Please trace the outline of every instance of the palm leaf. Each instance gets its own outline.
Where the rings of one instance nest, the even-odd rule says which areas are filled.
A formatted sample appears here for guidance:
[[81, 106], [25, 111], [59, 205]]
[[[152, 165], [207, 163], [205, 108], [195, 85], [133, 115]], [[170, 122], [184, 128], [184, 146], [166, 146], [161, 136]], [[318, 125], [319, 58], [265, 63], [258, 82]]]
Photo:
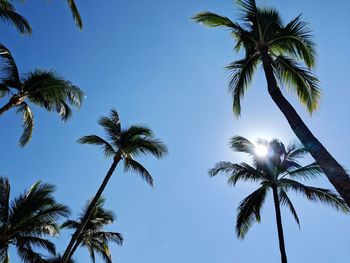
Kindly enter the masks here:
[[106, 141], [100, 137], [96, 135], [87, 135], [89, 136], [84, 136], [78, 140], [78, 143], [83, 144], [87, 144], [96, 145], [103, 150], [105, 157], [112, 157], [116, 155], [116, 151], [114, 149], [112, 145], [111, 145]]
[[22, 16], [16, 12], [14, 6], [7, 1], [1, 1], [0, 4], [0, 19], [9, 24], [11, 24], [16, 27], [16, 28], [20, 33], [25, 34], [31, 34], [32, 30], [30, 26], [28, 21]]
[[20, 79], [18, 69], [15, 61], [10, 51], [4, 45], [0, 44], [0, 52], [1, 62], [0, 66], [1, 72], [1, 88], [8, 92], [9, 92], [9, 87], [20, 89], [20, 84], [21, 86]]
[[234, 30], [234, 31], [242, 29], [240, 27], [240, 26], [230, 20], [229, 18], [221, 16], [211, 12], [202, 12], [192, 17], [192, 19], [199, 23], [201, 23], [209, 27], [213, 27], [224, 26]]
[[240, 203], [238, 209], [238, 213], [236, 223], [236, 233], [239, 238], [244, 238], [249, 229], [254, 221], [260, 222], [261, 218], [260, 217], [260, 211], [264, 203], [266, 197], [267, 189], [266, 187], [262, 186], [244, 199]]
[[287, 190], [290, 189], [304, 196], [309, 200], [311, 201], [320, 202], [328, 205], [336, 209], [345, 213], [349, 213], [349, 208], [343, 199], [342, 199], [338, 196], [329, 190], [327, 189], [306, 186], [296, 181], [289, 179], [282, 179], [281, 178], [280, 183], [283, 188]]
[[317, 78], [309, 71], [299, 66], [293, 59], [281, 55], [275, 58], [274, 65], [274, 69], [279, 80], [288, 87], [296, 90], [299, 99], [301, 103], [305, 105], [310, 113], [314, 112], [318, 108], [321, 95], [320, 88], [318, 84], [319, 82]]
[[67, 2], [69, 6], [73, 16], [74, 21], [75, 19], [76, 24], [79, 28], [80, 29], [84, 28], [83, 27], [83, 24], [81, 16], [77, 7], [74, 0], [67, 0]]
[[8, 222], [9, 212], [9, 208], [10, 188], [10, 184], [8, 179], [3, 177], [0, 177], [0, 226], [2, 225], [6, 225], [10, 222]]
[[241, 136], [235, 136], [231, 138], [230, 142], [231, 148], [235, 151], [240, 152], [247, 153], [251, 155], [255, 155], [255, 147], [253, 143], [252, 143], [247, 139]]
[[148, 172], [146, 168], [145, 168], [139, 163], [131, 158], [125, 158], [124, 161], [124, 168], [126, 172], [131, 171], [138, 173], [150, 186], [153, 186], [153, 179], [149, 172]]
[[22, 126], [23, 128], [23, 132], [20, 138], [20, 140], [19, 142], [21, 147], [23, 147], [27, 144], [28, 144], [32, 136], [32, 134], [34, 126], [34, 117], [31, 110], [28, 105], [27, 103], [23, 102], [17, 107], [17, 113], [18, 113], [22, 114], [23, 122]]
[[287, 175], [291, 177], [290, 178], [304, 179], [306, 180], [320, 176], [323, 172], [321, 168], [315, 163], [314, 163], [307, 165], [287, 172]]
[[246, 57], [245, 59], [239, 60], [232, 63], [225, 68], [230, 72], [229, 91], [232, 95], [233, 99], [233, 110], [236, 116], [240, 116], [241, 110], [241, 101], [247, 88], [248, 88], [252, 81], [253, 75], [257, 67], [260, 57], [259, 53], [255, 53]]
[[302, 59], [309, 68], [314, 67], [316, 60], [316, 53], [315, 49], [316, 45], [311, 34], [311, 30], [307, 29], [307, 24], [301, 20], [301, 15], [299, 15], [285, 26], [282, 30], [280, 30], [276, 36], [268, 43], [272, 50], [281, 53], [285, 53], [286, 52], [294, 57]]
[[285, 191], [281, 190], [279, 190], [279, 199], [281, 204], [287, 206], [292, 214], [297, 223], [300, 229], [300, 221], [297, 214], [295, 209], [293, 205]]

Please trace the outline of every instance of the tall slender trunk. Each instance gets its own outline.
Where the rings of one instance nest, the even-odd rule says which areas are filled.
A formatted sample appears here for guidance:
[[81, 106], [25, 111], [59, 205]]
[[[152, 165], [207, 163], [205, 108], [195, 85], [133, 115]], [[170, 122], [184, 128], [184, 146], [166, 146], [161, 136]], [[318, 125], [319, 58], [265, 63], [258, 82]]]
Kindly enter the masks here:
[[93, 199], [89, 205], [79, 227], [72, 236], [72, 237], [66, 249], [62, 258], [62, 262], [65, 263], [69, 260], [72, 254], [72, 249], [74, 245], [77, 241], [81, 235], [88, 221], [89, 220], [93, 210], [102, 194], [108, 182], [116, 168], [121, 159], [120, 153], [119, 155], [115, 156], [114, 160], [103, 181]]
[[[72, 257], [79, 246], [80, 245], [81, 235], [80, 236], [74, 245], [70, 253], [69, 254], [69, 258], [70, 258]], [[69, 262], [69, 259], [67, 259], [67, 262]]]
[[350, 207], [350, 178], [344, 169], [318, 140], [312, 133], [306, 125], [293, 107], [283, 95], [278, 86], [273, 71], [271, 58], [266, 51], [262, 53], [264, 71], [268, 85], [268, 92], [275, 103], [284, 115], [293, 131], [302, 143], [311, 154], [336, 190], [348, 205]]
[[273, 186], [273, 194], [274, 202], [276, 217], [277, 229], [278, 231], [279, 245], [281, 256], [281, 263], [287, 263], [287, 257], [285, 249], [284, 238], [282, 223], [281, 214], [280, 208], [278, 195], [277, 188], [276, 186]]

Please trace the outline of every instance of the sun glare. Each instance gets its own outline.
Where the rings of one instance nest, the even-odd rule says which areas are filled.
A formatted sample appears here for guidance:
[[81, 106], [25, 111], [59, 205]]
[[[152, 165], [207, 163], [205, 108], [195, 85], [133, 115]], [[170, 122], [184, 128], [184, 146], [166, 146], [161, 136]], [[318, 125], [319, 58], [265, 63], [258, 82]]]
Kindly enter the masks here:
[[267, 155], [268, 151], [268, 150], [267, 146], [266, 146], [262, 144], [259, 144], [255, 146], [255, 153], [259, 156], [263, 157]]

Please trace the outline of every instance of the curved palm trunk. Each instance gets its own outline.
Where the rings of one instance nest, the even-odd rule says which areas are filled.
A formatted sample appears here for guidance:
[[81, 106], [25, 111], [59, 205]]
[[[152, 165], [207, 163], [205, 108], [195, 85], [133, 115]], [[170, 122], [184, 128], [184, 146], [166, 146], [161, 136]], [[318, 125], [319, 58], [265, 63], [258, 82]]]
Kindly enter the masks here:
[[273, 100], [284, 115], [293, 131], [302, 143], [311, 154], [336, 190], [348, 205], [350, 207], [350, 178], [344, 169], [310, 131], [293, 107], [283, 95], [278, 86], [273, 72], [272, 61], [267, 52], [262, 54], [263, 60], [263, 66], [268, 86], [268, 91]]
[[276, 186], [274, 186], [273, 189], [273, 193], [274, 203], [276, 215], [276, 219], [278, 234], [279, 241], [279, 245], [281, 256], [281, 263], [287, 263], [287, 257], [285, 249], [284, 239], [282, 223], [281, 214], [280, 208], [278, 195]]
[[103, 181], [97, 192], [88, 207], [85, 214], [79, 227], [72, 236], [71, 240], [66, 249], [62, 258], [62, 262], [65, 263], [71, 258], [72, 254], [74, 251], [72, 249], [75, 244], [80, 237], [91, 215], [93, 210], [96, 205], [98, 200], [101, 196], [108, 182], [116, 168], [121, 159], [121, 155], [117, 155], [114, 159], [114, 160]]

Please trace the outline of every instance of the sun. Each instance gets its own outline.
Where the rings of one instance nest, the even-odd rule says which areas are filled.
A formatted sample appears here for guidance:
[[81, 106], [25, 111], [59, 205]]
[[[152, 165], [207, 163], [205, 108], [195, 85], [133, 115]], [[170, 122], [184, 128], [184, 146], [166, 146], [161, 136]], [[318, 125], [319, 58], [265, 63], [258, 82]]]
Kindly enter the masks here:
[[261, 144], [257, 144], [255, 147], [255, 152], [258, 156], [263, 157], [267, 155], [268, 153], [268, 149], [266, 145]]

